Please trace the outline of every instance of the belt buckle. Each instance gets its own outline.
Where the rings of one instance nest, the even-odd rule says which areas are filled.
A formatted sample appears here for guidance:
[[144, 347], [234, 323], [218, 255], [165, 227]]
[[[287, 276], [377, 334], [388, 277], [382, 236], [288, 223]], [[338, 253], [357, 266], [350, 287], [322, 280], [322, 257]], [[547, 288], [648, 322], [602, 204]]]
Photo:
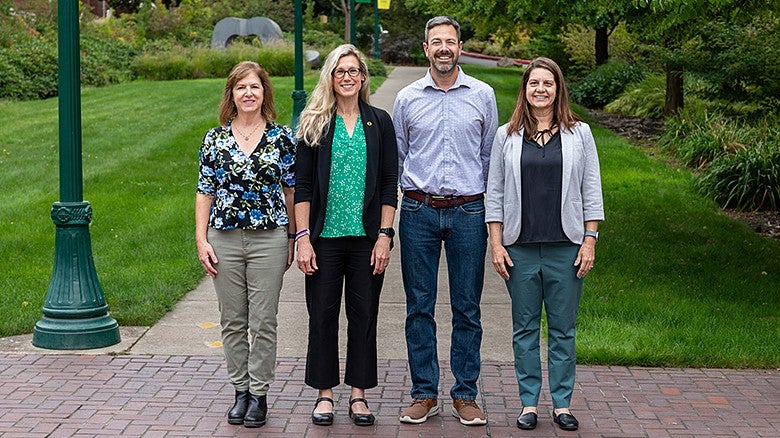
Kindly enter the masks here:
[[442, 208], [451, 207], [455, 205], [453, 201], [456, 201], [457, 198], [449, 195], [430, 195], [430, 205], [435, 208]]

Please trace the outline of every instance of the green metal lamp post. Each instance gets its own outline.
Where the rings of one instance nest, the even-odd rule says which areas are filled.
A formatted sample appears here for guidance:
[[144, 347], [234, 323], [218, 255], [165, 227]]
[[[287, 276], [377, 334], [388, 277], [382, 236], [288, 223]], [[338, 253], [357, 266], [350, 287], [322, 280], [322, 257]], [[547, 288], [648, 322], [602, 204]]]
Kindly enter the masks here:
[[89, 227], [92, 217], [91, 205], [83, 200], [81, 154], [81, 123], [78, 0], [59, 0], [58, 5], [58, 31], [59, 45], [58, 62], [60, 183], [60, 201], [53, 204], [51, 216], [56, 226], [55, 251], [53, 274], [43, 308], [43, 317], [35, 325], [32, 342], [34, 346], [47, 349], [68, 350], [100, 348], [120, 343], [119, 324], [108, 314], [108, 307], [96, 273], [92, 254]]
[[355, 45], [356, 43], [356, 0], [349, 0], [350, 7], [349, 5], [350, 15], [350, 38], [349, 43]]
[[373, 56], [374, 59], [380, 59], [380, 41], [379, 18], [379, 13], [378, 0], [374, 0], [374, 33]]
[[306, 92], [303, 87], [303, 57], [302, 34], [302, 0], [295, 0], [294, 23], [294, 32], [295, 36], [294, 49], [294, 64], [295, 88], [292, 93], [293, 105], [293, 112], [291, 124], [291, 128], [295, 130], [298, 124], [300, 115], [305, 106], [306, 96]]

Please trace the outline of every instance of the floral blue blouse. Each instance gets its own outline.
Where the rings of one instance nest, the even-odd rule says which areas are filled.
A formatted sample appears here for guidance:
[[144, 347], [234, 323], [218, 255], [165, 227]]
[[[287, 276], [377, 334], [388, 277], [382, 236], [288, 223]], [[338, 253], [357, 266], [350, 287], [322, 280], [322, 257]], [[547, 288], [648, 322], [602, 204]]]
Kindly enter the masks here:
[[253, 152], [248, 156], [241, 150], [232, 134], [230, 125], [217, 127], [208, 131], [204, 138], [199, 153], [200, 167], [197, 192], [214, 197], [209, 220], [209, 226], [219, 230], [240, 229], [272, 229], [289, 225], [282, 187], [295, 187], [295, 136], [289, 128], [270, 121], [266, 125], [265, 133]]

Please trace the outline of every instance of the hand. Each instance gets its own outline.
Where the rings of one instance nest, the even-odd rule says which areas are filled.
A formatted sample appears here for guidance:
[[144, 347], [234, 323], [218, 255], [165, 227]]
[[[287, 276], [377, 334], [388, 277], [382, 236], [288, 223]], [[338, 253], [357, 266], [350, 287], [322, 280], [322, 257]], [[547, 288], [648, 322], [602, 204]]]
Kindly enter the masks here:
[[505, 280], [510, 278], [507, 266], [509, 267], [513, 267], [513, 263], [509, 255], [504, 246], [499, 243], [495, 245], [491, 244], [492, 262], [499, 276]]
[[213, 265], [218, 263], [218, 260], [212, 246], [209, 242], [205, 241], [197, 244], [198, 254], [199, 260], [209, 276], [214, 277], [219, 273]]
[[388, 265], [390, 257], [390, 248], [391, 238], [381, 235], [377, 239], [377, 240], [371, 254], [370, 265], [374, 267], [373, 275], [377, 275], [383, 273]]
[[298, 241], [298, 247], [297, 264], [299, 269], [306, 275], [311, 275], [315, 273], [317, 269], [316, 256], [308, 236], [303, 236]]
[[580, 248], [576, 259], [573, 266], [579, 266], [577, 273], [577, 278], [582, 278], [594, 267], [595, 253], [595, 242], [591, 239], [586, 238]]
[[294, 239], [288, 239], [288, 255], [285, 270], [286, 271], [290, 268], [292, 264], [295, 259], [294, 257], [295, 255], [295, 243]]

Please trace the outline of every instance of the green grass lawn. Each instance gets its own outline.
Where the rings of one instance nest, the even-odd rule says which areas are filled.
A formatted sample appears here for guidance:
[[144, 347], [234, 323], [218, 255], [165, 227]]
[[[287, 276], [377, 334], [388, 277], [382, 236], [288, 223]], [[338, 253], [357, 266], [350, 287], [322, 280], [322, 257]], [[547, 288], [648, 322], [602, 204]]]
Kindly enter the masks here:
[[[780, 363], [780, 246], [720, 214], [714, 205], [694, 192], [689, 173], [657, 162], [607, 130], [594, 128], [601, 159], [607, 221], [602, 224], [595, 269], [586, 280], [579, 321], [578, 356], [579, 363], [776, 368]], [[224, 80], [169, 81], [165, 82], [134, 82], [82, 92], [84, 198], [91, 202], [94, 213], [91, 234], [96, 268], [112, 314], [123, 325], [151, 325], [204, 276], [195, 254], [193, 213], [198, 150], [204, 131], [217, 124], [217, 106]], [[0, 270], [0, 336], [30, 332], [39, 318], [51, 276], [55, 228], [49, 216], [52, 203], [58, 200], [57, 100], [0, 103], [0, 257], [6, 262]], [[491, 83], [497, 91], [501, 121], [506, 121], [517, 96], [520, 71], [470, 68], [466, 69]], [[292, 78], [273, 78], [274, 96], [281, 123], [290, 120]], [[306, 89], [310, 90], [317, 77], [306, 76]]]
[[[721, 214], [715, 204], [703, 198], [694, 190], [690, 173], [658, 162], [613, 133], [591, 123], [600, 155], [606, 220], [600, 227], [601, 238], [597, 246], [595, 267], [586, 281], [578, 320], [578, 363], [662, 366], [749, 367], [778, 368], [780, 363], [780, 245], [757, 234], [748, 227]], [[506, 123], [514, 107], [523, 71], [470, 67], [466, 71], [490, 83], [496, 91], [501, 123]]]

